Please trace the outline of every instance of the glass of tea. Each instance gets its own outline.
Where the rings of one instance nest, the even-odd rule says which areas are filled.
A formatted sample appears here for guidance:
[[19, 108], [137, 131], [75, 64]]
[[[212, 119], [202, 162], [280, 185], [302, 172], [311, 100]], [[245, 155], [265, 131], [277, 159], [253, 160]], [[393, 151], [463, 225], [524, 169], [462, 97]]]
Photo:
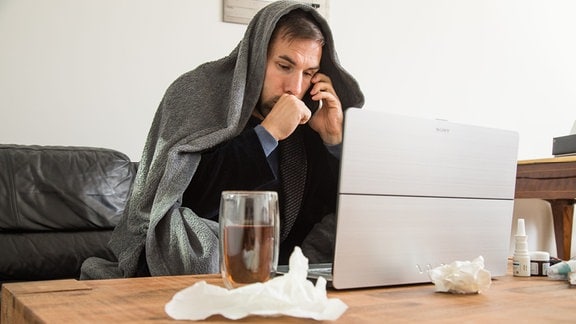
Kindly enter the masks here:
[[220, 266], [225, 286], [230, 289], [257, 282], [264, 282], [273, 277], [276, 271], [278, 260], [279, 238], [279, 220], [278, 197], [277, 193], [273, 191], [224, 191], [221, 196], [219, 220], [220, 232]]

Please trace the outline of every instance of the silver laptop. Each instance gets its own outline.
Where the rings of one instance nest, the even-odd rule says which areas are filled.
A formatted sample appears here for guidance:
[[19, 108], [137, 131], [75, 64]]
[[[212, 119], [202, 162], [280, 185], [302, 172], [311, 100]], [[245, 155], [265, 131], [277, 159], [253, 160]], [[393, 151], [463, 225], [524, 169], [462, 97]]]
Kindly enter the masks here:
[[471, 260], [479, 256], [484, 256], [486, 269], [495, 277], [506, 274], [513, 206], [518, 144], [518, 134], [511, 131], [460, 124], [446, 121], [403, 116], [365, 109], [348, 109], [346, 113], [337, 214], [337, 228], [332, 278], [332, 286], [337, 289], [368, 287], [431, 282], [426, 270], [458, 260]]

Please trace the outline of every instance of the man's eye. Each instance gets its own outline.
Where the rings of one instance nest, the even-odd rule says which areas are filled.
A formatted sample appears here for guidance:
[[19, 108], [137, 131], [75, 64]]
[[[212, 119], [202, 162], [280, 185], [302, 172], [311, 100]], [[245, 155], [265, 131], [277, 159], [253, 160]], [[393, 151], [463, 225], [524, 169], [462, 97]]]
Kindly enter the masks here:
[[278, 64], [279, 68], [286, 71], [290, 70], [290, 66], [281, 64]]

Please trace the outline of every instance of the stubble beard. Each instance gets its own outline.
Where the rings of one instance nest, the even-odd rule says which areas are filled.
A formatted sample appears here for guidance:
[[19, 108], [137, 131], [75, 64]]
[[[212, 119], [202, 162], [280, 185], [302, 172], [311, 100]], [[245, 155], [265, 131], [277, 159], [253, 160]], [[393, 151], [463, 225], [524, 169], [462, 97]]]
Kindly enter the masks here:
[[259, 101], [256, 110], [261, 116], [263, 118], [265, 118], [271, 111], [276, 103], [279, 99], [279, 97], [275, 97], [267, 101]]

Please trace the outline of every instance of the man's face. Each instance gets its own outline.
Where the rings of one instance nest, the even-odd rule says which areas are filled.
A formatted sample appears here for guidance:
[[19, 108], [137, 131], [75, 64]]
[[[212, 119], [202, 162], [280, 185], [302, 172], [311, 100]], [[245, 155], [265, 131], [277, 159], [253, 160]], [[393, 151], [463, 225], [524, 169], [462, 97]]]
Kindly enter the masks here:
[[268, 53], [266, 70], [263, 88], [260, 99], [260, 105], [257, 109], [264, 117], [270, 112], [281, 95], [286, 94], [291, 94], [302, 99], [311, 85], [311, 79], [314, 75], [319, 70], [322, 53], [322, 46], [318, 41], [303, 39], [296, 39], [288, 40], [278, 36], [273, 42]]

